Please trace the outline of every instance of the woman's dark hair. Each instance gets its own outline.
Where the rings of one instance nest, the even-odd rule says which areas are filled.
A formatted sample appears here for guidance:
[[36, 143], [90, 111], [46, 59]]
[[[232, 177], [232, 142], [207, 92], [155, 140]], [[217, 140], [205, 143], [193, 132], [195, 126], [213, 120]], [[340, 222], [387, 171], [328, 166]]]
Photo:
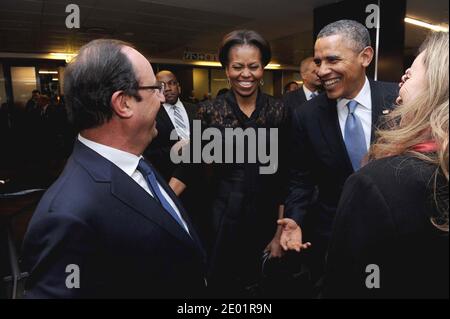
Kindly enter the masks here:
[[271, 49], [269, 43], [258, 33], [254, 31], [250, 30], [235, 30], [225, 35], [222, 41], [219, 51], [219, 59], [223, 67], [227, 67], [229, 62], [229, 53], [232, 47], [239, 45], [252, 45], [256, 47], [260, 50], [261, 56], [261, 61], [264, 67], [270, 62], [271, 58]]
[[141, 98], [138, 93], [139, 84], [131, 62], [125, 54], [121, 51], [124, 46], [133, 47], [129, 44], [118, 40], [101, 39], [90, 42], [82, 47], [74, 61], [70, 63], [65, 72], [64, 83], [64, 92], [67, 110], [69, 119], [73, 124], [77, 131], [90, 128], [96, 127], [110, 120], [113, 113], [110, 102], [114, 92], [122, 90], [126, 95], [135, 97], [139, 102]]

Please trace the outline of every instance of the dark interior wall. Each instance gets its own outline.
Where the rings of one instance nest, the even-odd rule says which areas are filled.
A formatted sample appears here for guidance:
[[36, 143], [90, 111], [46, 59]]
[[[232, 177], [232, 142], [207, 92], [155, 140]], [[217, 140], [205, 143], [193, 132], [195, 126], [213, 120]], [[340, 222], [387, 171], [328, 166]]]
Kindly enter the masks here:
[[[378, 80], [389, 81], [398, 81], [403, 73], [405, 33], [404, 19], [406, 12], [406, 0], [347, 0], [340, 2], [320, 7], [314, 9], [314, 38], [316, 38], [321, 29], [328, 24], [335, 21], [343, 19], [349, 19], [354, 20], [366, 25], [366, 19], [371, 14], [366, 12], [366, 7], [370, 4], [375, 4], [379, 6], [380, 10], [379, 58], [378, 63]], [[371, 28], [369, 31], [374, 49], [376, 48], [376, 28]], [[373, 78], [375, 73], [375, 62], [374, 60], [368, 70], [368, 76]]]

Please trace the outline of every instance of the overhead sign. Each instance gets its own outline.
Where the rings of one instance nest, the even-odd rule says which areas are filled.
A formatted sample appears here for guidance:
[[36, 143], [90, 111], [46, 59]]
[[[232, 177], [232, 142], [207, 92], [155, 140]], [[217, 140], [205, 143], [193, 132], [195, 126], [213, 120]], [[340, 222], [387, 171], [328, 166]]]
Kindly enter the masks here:
[[199, 52], [185, 51], [184, 53], [183, 60], [196, 61], [219, 61], [218, 56], [217, 54], [205, 53]]

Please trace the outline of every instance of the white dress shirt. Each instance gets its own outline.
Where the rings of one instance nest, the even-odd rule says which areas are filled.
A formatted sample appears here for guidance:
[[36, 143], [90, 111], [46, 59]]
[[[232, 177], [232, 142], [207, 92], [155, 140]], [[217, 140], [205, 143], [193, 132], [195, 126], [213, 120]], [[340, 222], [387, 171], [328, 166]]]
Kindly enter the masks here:
[[[188, 115], [184, 106], [182, 102], [178, 99], [175, 105], [170, 104], [166, 103], [162, 103], [170, 119], [176, 130], [179, 137], [182, 138], [185, 136], [189, 139], [190, 133], [190, 127]], [[178, 108], [183, 120], [184, 125], [185, 123], [186, 129], [181, 131], [181, 128], [177, 125], [176, 125], [174, 117], [174, 108]]]
[[[364, 86], [358, 94], [354, 99], [358, 104], [355, 110], [355, 115], [360, 119], [364, 131], [367, 150], [368, 150], [370, 146], [372, 127], [372, 107], [371, 90], [369, 81], [367, 77], [366, 77]], [[337, 109], [341, 133], [344, 139], [345, 125], [348, 114], [348, 110], [347, 103], [351, 100], [342, 98], [337, 100]]]
[[305, 85], [302, 85], [303, 90], [305, 94], [307, 101], [311, 100], [313, 97], [310, 95], [313, 94], [317, 96], [318, 94], [317, 90], [316, 92], [314, 92], [310, 91]]
[[[85, 145], [114, 164], [128, 175], [149, 194], [154, 197], [143, 175], [137, 169], [138, 164], [142, 156], [139, 157], [133, 154], [98, 143], [85, 138], [78, 134], [78, 140]], [[157, 181], [160, 191], [168, 202], [172, 207], [182, 222], [185, 229], [189, 234], [189, 231], [186, 223], [182, 217], [176, 205], [158, 181]]]

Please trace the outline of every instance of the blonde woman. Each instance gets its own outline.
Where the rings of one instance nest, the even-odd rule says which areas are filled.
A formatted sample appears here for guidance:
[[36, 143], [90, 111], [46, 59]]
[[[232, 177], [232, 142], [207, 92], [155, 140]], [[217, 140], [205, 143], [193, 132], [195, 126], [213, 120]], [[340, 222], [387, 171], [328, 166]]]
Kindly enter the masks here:
[[449, 298], [449, 241], [448, 237], [449, 149], [449, 33], [434, 33], [429, 36], [423, 45], [418, 56], [402, 78], [397, 108], [389, 117], [390, 129], [378, 131], [378, 140], [369, 151], [369, 163], [347, 180], [339, 206], [328, 256], [323, 298]]

